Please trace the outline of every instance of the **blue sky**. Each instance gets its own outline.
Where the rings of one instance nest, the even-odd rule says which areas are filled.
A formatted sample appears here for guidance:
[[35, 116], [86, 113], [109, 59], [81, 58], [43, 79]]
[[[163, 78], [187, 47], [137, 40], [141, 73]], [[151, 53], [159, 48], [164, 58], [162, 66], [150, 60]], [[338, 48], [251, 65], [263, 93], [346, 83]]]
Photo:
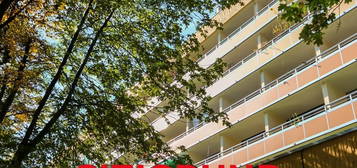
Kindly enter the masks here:
[[[197, 22], [199, 20], [195, 19], [196, 18], [198, 17], [191, 17], [193, 18], [194, 18], [194, 19], [192, 23], [186, 28], [184, 28], [184, 32], [183, 30], [182, 35], [186, 36], [192, 34], [196, 32]], [[210, 15], [211, 18], [217, 13], [215, 12], [211, 12]]]

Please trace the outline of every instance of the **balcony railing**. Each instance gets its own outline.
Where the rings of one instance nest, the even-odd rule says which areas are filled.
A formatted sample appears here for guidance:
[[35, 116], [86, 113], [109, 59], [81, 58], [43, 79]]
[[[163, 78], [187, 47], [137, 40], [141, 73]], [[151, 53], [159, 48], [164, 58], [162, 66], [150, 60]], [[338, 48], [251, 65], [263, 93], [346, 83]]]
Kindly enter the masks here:
[[[250, 54], [246, 57], [228, 69], [223, 73], [222, 78], [224, 77], [242, 65], [247, 62], [252, 58], [253, 58], [263, 52], [264, 52], [264, 50], [268, 48], [274, 44], [279, 40], [302, 25], [303, 24], [312, 17], [310, 16], [306, 16], [303, 20], [302, 22], [295, 24], [290, 27], [276, 36], [271, 40], [264, 45], [264, 46]], [[218, 78], [217, 80], [219, 80]]]
[[222, 152], [216, 154], [196, 163], [195, 166], [198, 167], [205, 165], [211, 162], [223, 157], [236, 151], [243, 148], [255, 143], [256, 142], [286, 130], [287, 129], [291, 127], [299, 124], [311, 118], [323, 113], [327, 113], [332, 109], [340, 105], [353, 100], [357, 99], [357, 91], [354, 92], [336, 100], [329, 104], [320, 107], [295, 118], [284, 123], [271, 129], [242, 142], [227, 149]]
[[[229, 113], [228, 112], [242, 104], [267, 91], [281, 83], [285, 81], [290, 77], [298, 73], [314, 64], [319, 62], [322, 58], [324, 58], [328, 56], [333, 52], [341, 50], [341, 48], [357, 40], [357, 33], [355, 33], [348, 38], [328, 49], [319, 55], [307, 61], [303, 64], [300, 65], [294, 69], [286, 73], [275, 80], [267, 84], [266, 86], [255, 91], [243, 98], [237, 101], [224, 109], [223, 108], [223, 112]], [[201, 123], [185, 132], [174, 138], [167, 142], [170, 144], [180, 139], [207, 124], [206, 122], [201, 122]]]
[[275, 80], [269, 83], [264, 87], [259, 89], [245, 97], [229, 106], [222, 111], [226, 112], [230, 111], [239, 105], [244, 103], [257, 96], [267, 91], [271, 88], [281, 83], [290, 77], [300, 72], [308, 67], [313, 64], [319, 62], [319, 60], [329, 55], [334, 52], [340, 50], [342, 46], [343, 47], [357, 39], [357, 33], [337, 44], [325, 51], [321, 54], [309, 60], [305, 63], [286, 73]]
[[[223, 73], [221, 79], [222, 78], [227, 75], [255, 56], [270, 46], [281, 38], [301, 25], [305, 20], [303, 22], [296, 24], [288, 29], [284, 31], [278, 35], [272, 40], [270, 41], [261, 48], [254, 52], [249, 55], [242, 60], [232, 66], [224, 72]], [[258, 15], [254, 16], [245, 22], [239, 27], [235, 30], [227, 37], [221, 41], [221, 42], [206, 53], [205, 56], [204, 56], [197, 60], [197, 62], [198, 62], [211, 53], [217, 48], [229, 39], [233, 37], [235, 35], [250, 23], [258, 16], [265, 12], [268, 8], [272, 7], [278, 0], [273, 0], [267, 5], [258, 12]], [[155, 121], [151, 122], [154, 123], [161, 118], [159, 117]], [[217, 78], [214, 82], [218, 81], [220, 78], [218, 80]]]
[[266, 10], [274, 5], [279, 1], [277, 0], [273, 0], [267, 5], [259, 11], [258, 11], [257, 15], [253, 16], [242, 24], [241, 26], [236, 29], [232, 32], [225, 38], [216, 45], [213, 47], [198, 59], [197, 62], [199, 62], [203, 59], [209, 55], [214, 51], [220, 46], [224, 44], [227, 41], [234, 36], [243, 29], [250, 23], [255, 20], [258, 16], [262, 15]]
[[[309, 17], [306, 17], [303, 21], [303, 22], [296, 24], [292, 26], [288, 29], [278, 35], [265, 45], [266, 46], [268, 47], [280, 39], [284, 36], [288, 34], [293, 31], [309, 19]], [[246, 57], [241, 61], [234, 65], [223, 73], [223, 77], [227, 75], [231, 72], [233, 71], [252, 58], [261, 52], [263, 52], [263, 50], [257, 50]], [[203, 122], [201, 122], [201, 123], [176, 137], [167, 142], [169, 143], [169, 144], [179, 139], [180, 139], [186, 135], [198, 129], [204, 125], [206, 124]], [[234, 107], [235, 107], [243, 103], [244, 103], [243, 98], [242, 101], [237, 101]], [[218, 81], [219, 79], [215, 80]]]

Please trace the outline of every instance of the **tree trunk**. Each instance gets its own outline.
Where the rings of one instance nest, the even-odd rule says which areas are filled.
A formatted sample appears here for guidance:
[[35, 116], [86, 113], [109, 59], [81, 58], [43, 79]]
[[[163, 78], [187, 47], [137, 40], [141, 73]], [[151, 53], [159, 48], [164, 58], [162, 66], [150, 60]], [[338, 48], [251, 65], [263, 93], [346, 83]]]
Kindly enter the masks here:
[[25, 143], [21, 143], [18, 148], [15, 154], [14, 155], [13, 159], [11, 161], [10, 165], [8, 165], [8, 168], [21, 168], [22, 164], [22, 161], [25, 160], [28, 155], [34, 148], [31, 144]]
[[106, 27], [114, 12], [114, 9], [108, 16], [100, 28], [97, 32], [92, 42], [80, 67], [76, 73], [75, 77], [71, 85], [70, 89], [64, 102], [61, 107], [54, 115], [51, 119], [34, 139], [31, 143], [35, 145], [39, 143], [44, 137], [46, 135], [50, 132], [50, 130], [54, 124], [58, 119], [67, 109], [68, 104], [69, 104], [74, 93], [81, 75], [83, 71], [95, 46], [97, 41], [102, 33], [104, 28]]
[[19, 146], [19, 147], [14, 156], [9, 167], [13, 168], [17, 168], [21, 166], [22, 161], [27, 157], [29, 153], [33, 151], [38, 143], [40, 143], [43, 139], [50, 131], [50, 130], [55, 123], [64, 112], [66, 111], [67, 107], [71, 100], [72, 96], [74, 93], [81, 75], [87, 63], [96, 43], [107, 24], [111, 18], [114, 12], [113, 10], [106, 19], [100, 28], [97, 32], [91, 44], [81, 65], [76, 74], [66, 98], [60, 109], [56, 112], [50, 120], [34, 139], [30, 141], [22, 141]]
[[20, 87], [20, 82], [23, 78], [24, 76], [24, 72], [27, 62], [27, 60], [29, 56], [29, 52], [31, 47], [32, 39], [29, 39], [25, 47], [24, 55], [20, 63], [20, 65], [18, 71], [18, 75], [14, 83], [14, 88], [10, 90], [9, 96], [6, 99], [1, 105], [0, 108], [0, 124], [3, 121], [13, 102], [15, 98], [17, 92]]
[[[6, 88], [7, 90], [7, 84], [6, 86], [7, 82], [8, 76], [6, 73], [3, 78], [0, 80], [0, 84], [2, 84], [1, 88], [0, 89], [0, 109], [2, 106], [3, 102], [2, 100], [5, 94]], [[0, 65], [5, 64], [9, 61], [10, 58], [9, 53], [10, 52], [5, 46], [4, 50], [5, 50], [3, 57], [3, 59]]]
[[25, 135], [22, 141], [23, 143], [28, 142], [36, 126], [37, 122], [38, 119], [42, 111], [56, 84], [60, 78], [62, 74], [64, 66], [65, 66], [73, 50], [75, 44], [87, 18], [92, 5], [93, 0], [90, 0], [89, 4], [80, 22], [74, 35], [71, 40], [63, 59], [59, 67], [58, 68], [56, 73], [46, 90], [44, 95], [38, 104], [37, 108], [32, 116], [32, 120], [29, 126], [26, 131]]

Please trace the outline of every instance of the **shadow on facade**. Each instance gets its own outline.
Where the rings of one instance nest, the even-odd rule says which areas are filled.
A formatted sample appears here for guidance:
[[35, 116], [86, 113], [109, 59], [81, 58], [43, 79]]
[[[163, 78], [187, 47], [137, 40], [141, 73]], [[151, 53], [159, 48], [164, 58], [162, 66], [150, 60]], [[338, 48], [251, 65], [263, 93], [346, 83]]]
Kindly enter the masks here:
[[272, 161], [267, 164], [277, 165], [280, 168], [357, 168], [357, 131], [355, 131], [350, 133], [325, 142], [321, 143], [300, 151], [298, 151], [289, 155]]

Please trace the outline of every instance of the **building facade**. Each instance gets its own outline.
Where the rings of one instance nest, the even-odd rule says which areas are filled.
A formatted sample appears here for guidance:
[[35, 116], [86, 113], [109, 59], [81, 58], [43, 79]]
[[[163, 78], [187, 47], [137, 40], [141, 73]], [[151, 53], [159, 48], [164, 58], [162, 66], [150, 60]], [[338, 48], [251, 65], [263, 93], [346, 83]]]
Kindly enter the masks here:
[[[273, 164], [283, 168], [337, 167], [342, 168], [347, 168], [357, 167], [357, 18], [356, 0], [348, 4], [343, 4], [335, 11], [337, 18], [324, 33], [324, 43], [320, 46], [308, 45], [298, 38], [304, 24], [311, 20], [310, 15], [306, 15], [304, 22], [292, 25], [282, 23], [278, 16], [279, 0], [244, 0], [245, 6], [236, 5], [227, 10], [220, 11], [214, 18], [223, 23], [223, 30], [208, 30], [208, 37], [199, 39], [205, 48], [203, 57], [198, 60], [201, 66], [207, 68], [218, 58], [223, 59], [228, 65], [223, 77], [207, 88], [207, 93], [213, 98], [209, 103], [210, 107], [217, 111], [222, 111], [228, 114], [232, 127], [228, 128], [219, 123], [206, 123], [195, 120], [191, 121], [179, 117], [174, 111], [166, 117], [171, 121], [168, 125], [164, 118], [149, 110], [145, 115], [151, 120], [153, 126], [164, 135], [164, 139], [171, 147], [175, 148], [182, 145], [186, 147], [196, 166], [209, 165], [215, 167], [219, 165], [236, 165], [241, 168], [248, 164]], [[156, 102], [155, 105], [161, 105], [166, 102]]]

